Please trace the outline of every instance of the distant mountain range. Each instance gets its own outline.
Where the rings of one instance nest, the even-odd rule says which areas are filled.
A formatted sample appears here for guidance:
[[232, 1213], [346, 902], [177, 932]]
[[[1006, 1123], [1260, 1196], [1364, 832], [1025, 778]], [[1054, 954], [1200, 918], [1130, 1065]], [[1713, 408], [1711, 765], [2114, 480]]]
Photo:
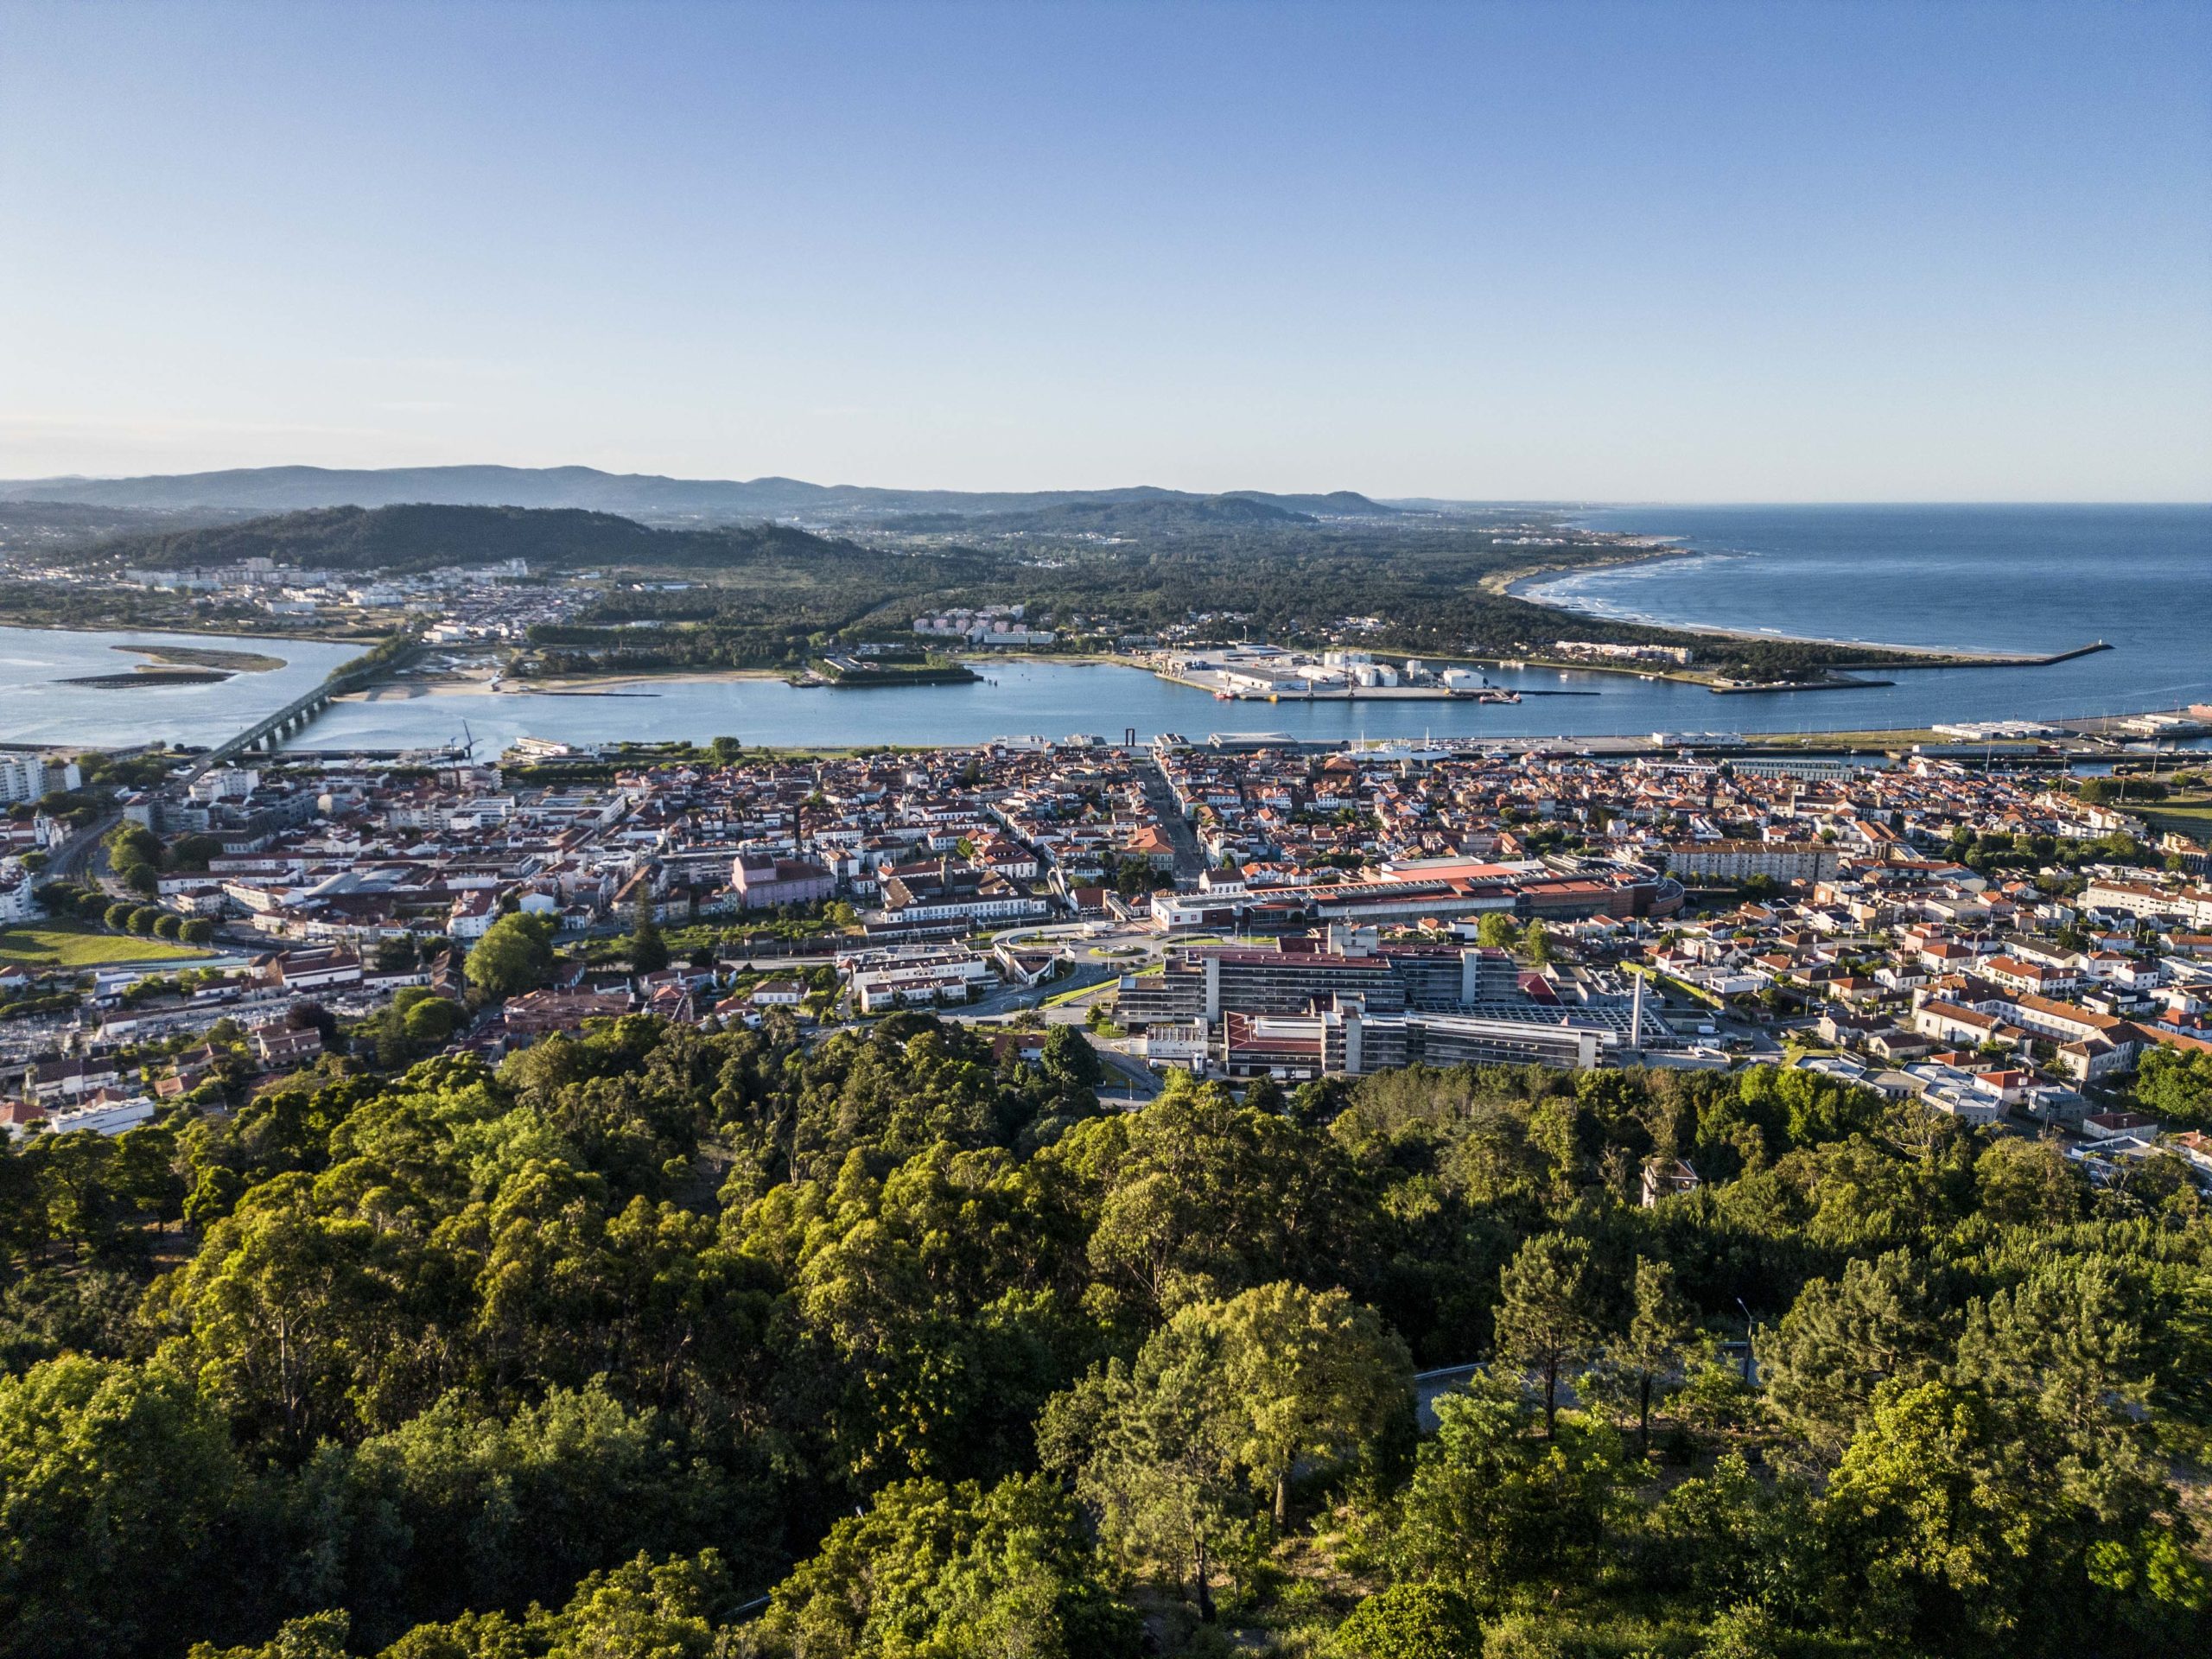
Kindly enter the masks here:
[[[886, 531], [912, 533], [1090, 535], [1173, 534], [1243, 527], [1273, 528], [1319, 524], [1322, 515], [1280, 504], [1316, 498], [1268, 498], [1237, 494], [1208, 497], [1165, 493], [1137, 497], [1088, 498], [1012, 512], [892, 514], [874, 521]], [[1338, 512], [1337, 518], [1380, 516], [1385, 510], [1376, 509], [1376, 514]]]
[[370, 509], [350, 506], [303, 510], [221, 525], [118, 538], [104, 543], [99, 551], [122, 564], [191, 569], [265, 556], [287, 564], [336, 570], [416, 570], [441, 566], [493, 563], [520, 557], [540, 568], [684, 563], [717, 565], [765, 555], [862, 556], [862, 550], [791, 527], [770, 524], [676, 531], [655, 530], [623, 517], [572, 509], [529, 509], [412, 504]]
[[1059, 516], [1076, 509], [1075, 519], [1035, 525], [1064, 530], [1080, 526], [1084, 511], [1109, 518], [1116, 507], [1213, 523], [1393, 518], [1398, 511], [1353, 492], [1287, 495], [1243, 490], [1210, 496], [1151, 487], [1090, 491], [982, 493], [821, 486], [778, 476], [745, 480], [682, 480], [648, 474], [614, 474], [581, 466], [535, 469], [490, 465], [361, 470], [283, 467], [117, 479], [68, 477], [0, 482], [0, 502], [68, 502], [115, 509], [289, 512], [340, 506], [378, 507], [415, 504], [573, 509], [662, 520], [683, 519], [730, 523], [790, 518], [827, 524], [908, 519], [944, 524], [1017, 515]]

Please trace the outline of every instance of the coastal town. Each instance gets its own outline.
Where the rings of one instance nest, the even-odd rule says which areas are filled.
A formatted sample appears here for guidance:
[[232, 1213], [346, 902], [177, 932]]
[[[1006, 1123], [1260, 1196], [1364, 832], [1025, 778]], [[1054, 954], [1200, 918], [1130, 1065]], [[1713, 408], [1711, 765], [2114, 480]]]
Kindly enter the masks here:
[[8, 194], [0, 464], [0, 1659], [2212, 1659], [2212, 5], [2195, 3], [972, 5], [1, 1]]
[[1292, 1088], [1410, 1065], [1708, 1067], [1775, 1063], [1996, 1130], [2054, 1140], [2102, 1183], [2169, 1156], [2212, 1190], [2212, 1141], [2135, 1109], [2139, 1076], [2212, 1054], [2212, 874], [2202, 842], [2151, 823], [2042, 760], [1745, 754], [1708, 749], [1624, 757], [1417, 745], [1310, 747], [1257, 735], [1141, 745], [1037, 738], [919, 752], [785, 755], [717, 746], [524, 747], [499, 764], [267, 757], [200, 770], [187, 754], [8, 758], [0, 923], [57, 945], [56, 960], [0, 964], [1, 1118], [13, 1134], [121, 1133], [174, 1111], [220, 1113], [296, 1074], [389, 1070], [442, 1052], [490, 1059], [631, 1014], [713, 1027], [782, 1021], [807, 1039], [915, 1009], [1000, 1031], [1010, 1064], [1035, 1054], [1053, 1027], [1075, 1027], [1115, 1088], [1140, 1101], [1171, 1071]]

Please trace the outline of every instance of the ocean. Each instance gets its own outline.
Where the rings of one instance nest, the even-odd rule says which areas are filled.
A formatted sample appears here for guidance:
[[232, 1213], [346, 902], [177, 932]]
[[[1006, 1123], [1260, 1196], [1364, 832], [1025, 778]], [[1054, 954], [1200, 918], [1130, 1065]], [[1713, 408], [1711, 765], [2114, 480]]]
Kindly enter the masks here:
[[2105, 639], [2114, 650], [2046, 669], [1977, 671], [1980, 689], [1958, 700], [1930, 675], [1908, 675], [1907, 701], [1940, 691], [1944, 717], [1990, 717], [2005, 711], [2031, 717], [2148, 709], [2212, 699], [2212, 505], [1624, 507], [1578, 516], [1587, 528], [1680, 538], [1684, 556], [1549, 579], [1523, 589], [1523, 596], [1621, 619], [1851, 640], [2044, 655]]
[[[1592, 527], [1682, 538], [1680, 556], [1542, 580], [1531, 593], [1606, 615], [1825, 638], [2042, 654], [2106, 639], [2114, 649], [2046, 667], [1894, 671], [1894, 685], [1717, 697], [1700, 687], [1618, 675], [1522, 669], [1491, 676], [1526, 694], [1517, 706], [1432, 702], [1226, 702], [1127, 667], [1046, 662], [985, 662], [976, 684], [858, 690], [798, 690], [775, 680], [660, 680], [622, 697], [436, 692], [337, 703], [290, 741], [310, 749], [425, 747], [467, 738], [489, 754], [524, 734], [588, 744], [650, 736], [790, 745], [960, 744], [1004, 735], [1098, 736], [1271, 730], [1306, 739], [1567, 737], [1679, 732], [1916, 728], [1936, 721], [2119, 714], [2212, 701], [2212, 507], [1619, 507], [1582, 516]], [[0, 629], [0, 741], [95, 745], [162, 738], [207, 744], [235, 733], [315, 681], [353, 649], [316, 643], [194, 639], [284, 655], [288, 668], [214, 686], [107, 690], [60, 682], [138, 659], [111, 647], [179, 638]], [[1574, 637], [1573, 619], [1561, 615], [1558, 637]]]

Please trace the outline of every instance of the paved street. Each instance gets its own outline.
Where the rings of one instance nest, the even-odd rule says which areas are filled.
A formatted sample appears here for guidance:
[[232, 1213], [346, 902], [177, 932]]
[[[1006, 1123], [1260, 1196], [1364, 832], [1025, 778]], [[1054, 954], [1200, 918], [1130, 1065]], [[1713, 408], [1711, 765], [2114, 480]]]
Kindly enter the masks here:
[[1179, 887], [1192, 887], [1205, 869], [1205, 855], [1192, 829], [1177, 806], [1167, 779], [1156, 758], [1148, 757], [1141, 770], [1147, 801], [1154, 820], [1174, 847], [1176, 857], [1174, 874]]
[[74, 879], [100, 847], [101, 839], [122, 820], [120, 811], [108, 811], [92, 822], [54, 850], [41, 878], [49, 881]]

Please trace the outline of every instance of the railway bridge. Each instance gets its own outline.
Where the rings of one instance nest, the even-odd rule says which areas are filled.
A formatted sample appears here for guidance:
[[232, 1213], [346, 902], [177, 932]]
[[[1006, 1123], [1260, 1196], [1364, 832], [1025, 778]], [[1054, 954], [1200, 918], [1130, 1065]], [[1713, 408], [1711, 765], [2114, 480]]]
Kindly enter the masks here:
[[387, 652], [372, 652], [368, 659], [346, 666], [312, 690], [226, 741], [196, 756], [191, 774], [194, 778], [259, 747], [274, 753], [289, 735], [304, 728], [341, 692], [357, 688], [404, 664], [419, 646], [410, 643]]
[[262, 747], [273, 751], [280, 747], [284, 739], [309, 723], [330, 702], [335, 691], [345, 688], [327, 682], [238, 734], [195, 758], [193, 776], [227, 763], [245, 752]]

